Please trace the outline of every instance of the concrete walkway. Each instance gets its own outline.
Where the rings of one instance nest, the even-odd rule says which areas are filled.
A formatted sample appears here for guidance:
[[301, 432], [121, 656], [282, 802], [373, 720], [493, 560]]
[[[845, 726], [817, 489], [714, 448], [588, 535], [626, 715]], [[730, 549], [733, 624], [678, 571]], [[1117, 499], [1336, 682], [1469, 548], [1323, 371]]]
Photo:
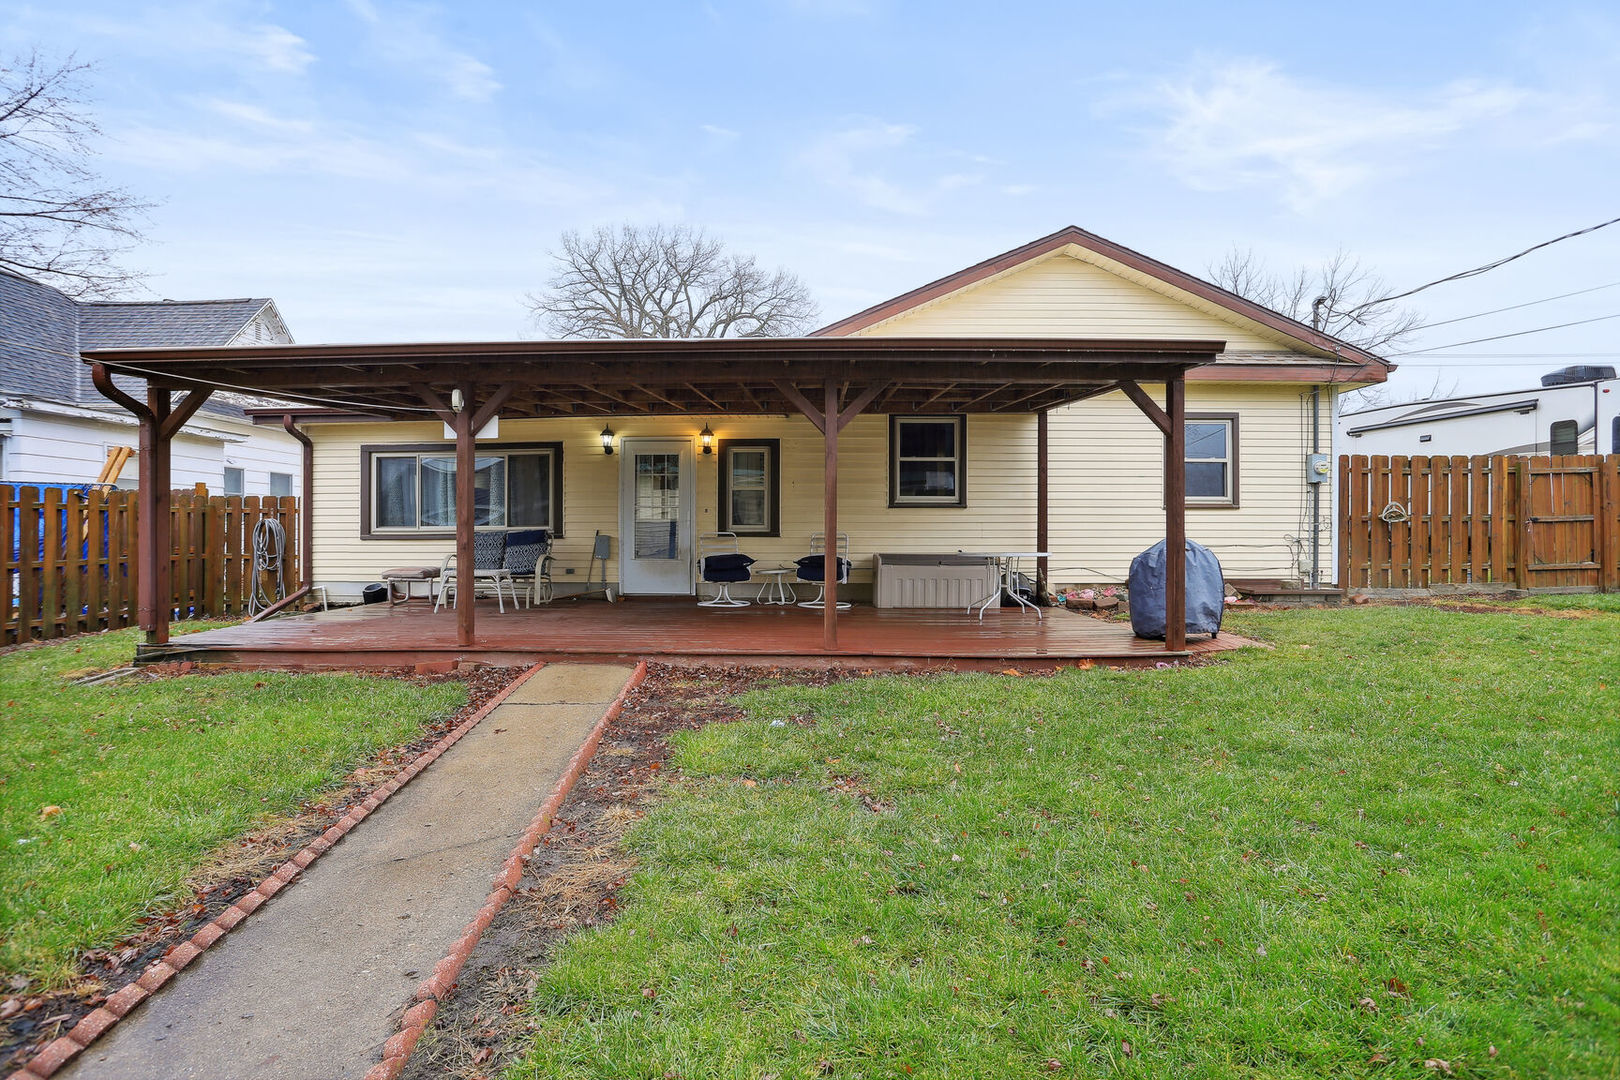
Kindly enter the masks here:
[[285, 889], [57, 1075], [75, 1080], [313, 1080], [362, 1076], [375, 1064], [417, 985], [446, 953], [489, 894], [492, 880], [583, 741], [632, 673], [630, 667], [562, 664], [546, 666]]

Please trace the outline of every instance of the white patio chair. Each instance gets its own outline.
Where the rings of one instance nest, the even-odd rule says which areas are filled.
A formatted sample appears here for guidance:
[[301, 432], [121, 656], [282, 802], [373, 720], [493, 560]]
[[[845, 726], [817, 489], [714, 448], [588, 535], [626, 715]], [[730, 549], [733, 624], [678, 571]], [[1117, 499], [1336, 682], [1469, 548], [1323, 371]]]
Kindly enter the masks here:
[[[796, 561], [798, 580], [818, 584], [818, 594], [812, 600], [801, 602], [797, 606], [804, 608], [824, 608], [826, 591], [824, 578], [826, 545], [825, 532], [812, 533], [810, 544], [810, 554]], [[851, 565], [849, 555], [849, 538], [847, 533], [838, 532], [835, 539], [835, 551], [837, 567], [837, 584], [842, 585], [847, 584]], [[839, 601], [836, 606], [841, 611], [852, 606], [849, 601]]]
[[750, 601], [732, 597], [730, 591], [732, 584], [749, 581], [751, 574], [749, 568], [756, 560], [740, 552], [738, 538], [733, 532], [702, 533], [699, 538], [697, 568], [701, 582], [716, 586], [716, 595], [708, 600], [699, 600], [698, 606], [722, 608], [736, 608], [750, 606]]

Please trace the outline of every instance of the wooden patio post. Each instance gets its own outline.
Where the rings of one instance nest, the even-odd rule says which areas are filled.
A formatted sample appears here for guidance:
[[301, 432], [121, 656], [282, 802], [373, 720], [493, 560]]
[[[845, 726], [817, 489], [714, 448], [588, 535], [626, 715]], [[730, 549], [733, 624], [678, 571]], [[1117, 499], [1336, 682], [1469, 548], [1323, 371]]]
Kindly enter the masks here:
[[475, 483], [475, 448], [474, 409], [469, 388], [463, 391], [464, 407], [453, 415], [456, 440], [456, 600], [458, 644], [464, 648], [474, 645], [475, 624], [474, 605], [475, 588], [474, 517], [476, 492]]
[[[1042, 552], [1049, 550], [1049, 410], [1043, 409], [1037, 413], [1037, 435], [1036, 550]], [[1049, 561], [1045, 556], [1037, 559], [1037, 577], [1036, 588], [1038, 597], [1045, 597], [1050, 592]]]
[[309, 435], [298, 428], [292, 415], [283, 415], [283, 426], [287, 433], [300, 442], [302, 449], [302, 467], [299, 558], [301, 573], [301, 587], [307, 590], [313, 586], [313, 520], [312, 516], [313, 498], [313, 442]]
[[141, 570], [138, 580], [137, 599], [138, 618], [148, 644], [165, 645], [169, 639], [170, 606], [172, 601], [171, 561], [171, 444], [163, 429], [170, 413], [170, 392], [166, 389], [148, 386], [146, 411], [140, 418], [138, 453], [139, 486], [138, 537], [138, 554]]
[[837, 382], [830, 378], [825, 381], [824, 408], [822, 412], [825, 456], [824, 489], [824, 579], [825, 593], [824, 624], [824, 648], [829, 652], [837, 650], [838, 561], [839, 557], [838, 530], [838, 439], [840, 428], [839, 394]]
[[1178, 371], [1166, 383], [1166, 411], [1169, 422], [1166, 445], [1165, 494], [1166, 520], [1166, 651], [1180, 651], [1186, 649], [1186, 556], [1185, 373]]

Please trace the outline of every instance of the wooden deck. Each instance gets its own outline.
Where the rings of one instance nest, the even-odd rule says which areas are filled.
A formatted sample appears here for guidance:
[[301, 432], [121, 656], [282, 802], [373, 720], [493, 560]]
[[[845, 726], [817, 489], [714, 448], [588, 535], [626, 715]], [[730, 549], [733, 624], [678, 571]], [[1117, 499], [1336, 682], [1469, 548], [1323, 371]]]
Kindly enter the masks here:
[[632, 600], [611, 604], [599, 600], [559, 601], [551, 605], [499, 614], [493, 601], [478, 601], [476, 645], [459, 647], [454, 610], [433, 611], [422, 601], [394, 607], [378, 604], [273, 619], [179, 636], [163, 646], [140, 646], [138, 663], [178, 660], [279, 668], [355, 668], [454, 660], [519, 663], [550, 659], [654, 658], [674, 662], [766, 663], [787, 666], [830, 664], [894, 669], [938, 667], [972, 668], [1049, 667], [1085, 660], [1136, 666], [1253, 644], [1233, 635], [1194, 639], [1186, 652], [1166, 652], [1163, 643], [1135, 638], [1128, 625], [1055, 609], [1041, 619], [1012, 609], [992, 610], [982, 619], [954, 610], [880, 610], [860, 605], [839, 614], [839, 651], [824, 651], [820, 610], [758, 606], [731, 610], [700, 608], [690, 601]]

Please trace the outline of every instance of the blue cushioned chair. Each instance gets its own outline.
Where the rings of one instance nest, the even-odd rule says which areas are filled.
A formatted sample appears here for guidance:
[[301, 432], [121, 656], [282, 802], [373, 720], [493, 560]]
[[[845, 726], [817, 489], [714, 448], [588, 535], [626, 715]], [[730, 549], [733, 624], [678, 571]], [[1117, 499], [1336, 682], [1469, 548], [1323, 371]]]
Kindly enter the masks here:
[[[818, 584], [818, 595], [813, 599], [797, 605], [806, 608], [821, 608], [825, 606], [825, 583], [824, 579], [826, 544], [825, 533], [818, 532], [811, 535], [810, 554], [796, 561], [798, 580]], [[848, 557], [849, 549], [848, 534], [840, 532], [836, 536], [837, 583], [842, 586], [848, 582], [851, 561]], [[852, 605], [846, 601], [839, 601], [836, 606], [840, 610], [847, 609]]]
[[708, 600], [699, 600], [699, 606], [724, 608], [736, 608], [750, 605], [750, 601], [733, 598], [730, 593], [731, 584], [749, 581], [751, 574], [750, 567], [756, 560], [739, 552], [737, 534], [727, 532], [701, 534], [699, 538], [698, 574], [702, 582], [716, 586], [715, 596]]

